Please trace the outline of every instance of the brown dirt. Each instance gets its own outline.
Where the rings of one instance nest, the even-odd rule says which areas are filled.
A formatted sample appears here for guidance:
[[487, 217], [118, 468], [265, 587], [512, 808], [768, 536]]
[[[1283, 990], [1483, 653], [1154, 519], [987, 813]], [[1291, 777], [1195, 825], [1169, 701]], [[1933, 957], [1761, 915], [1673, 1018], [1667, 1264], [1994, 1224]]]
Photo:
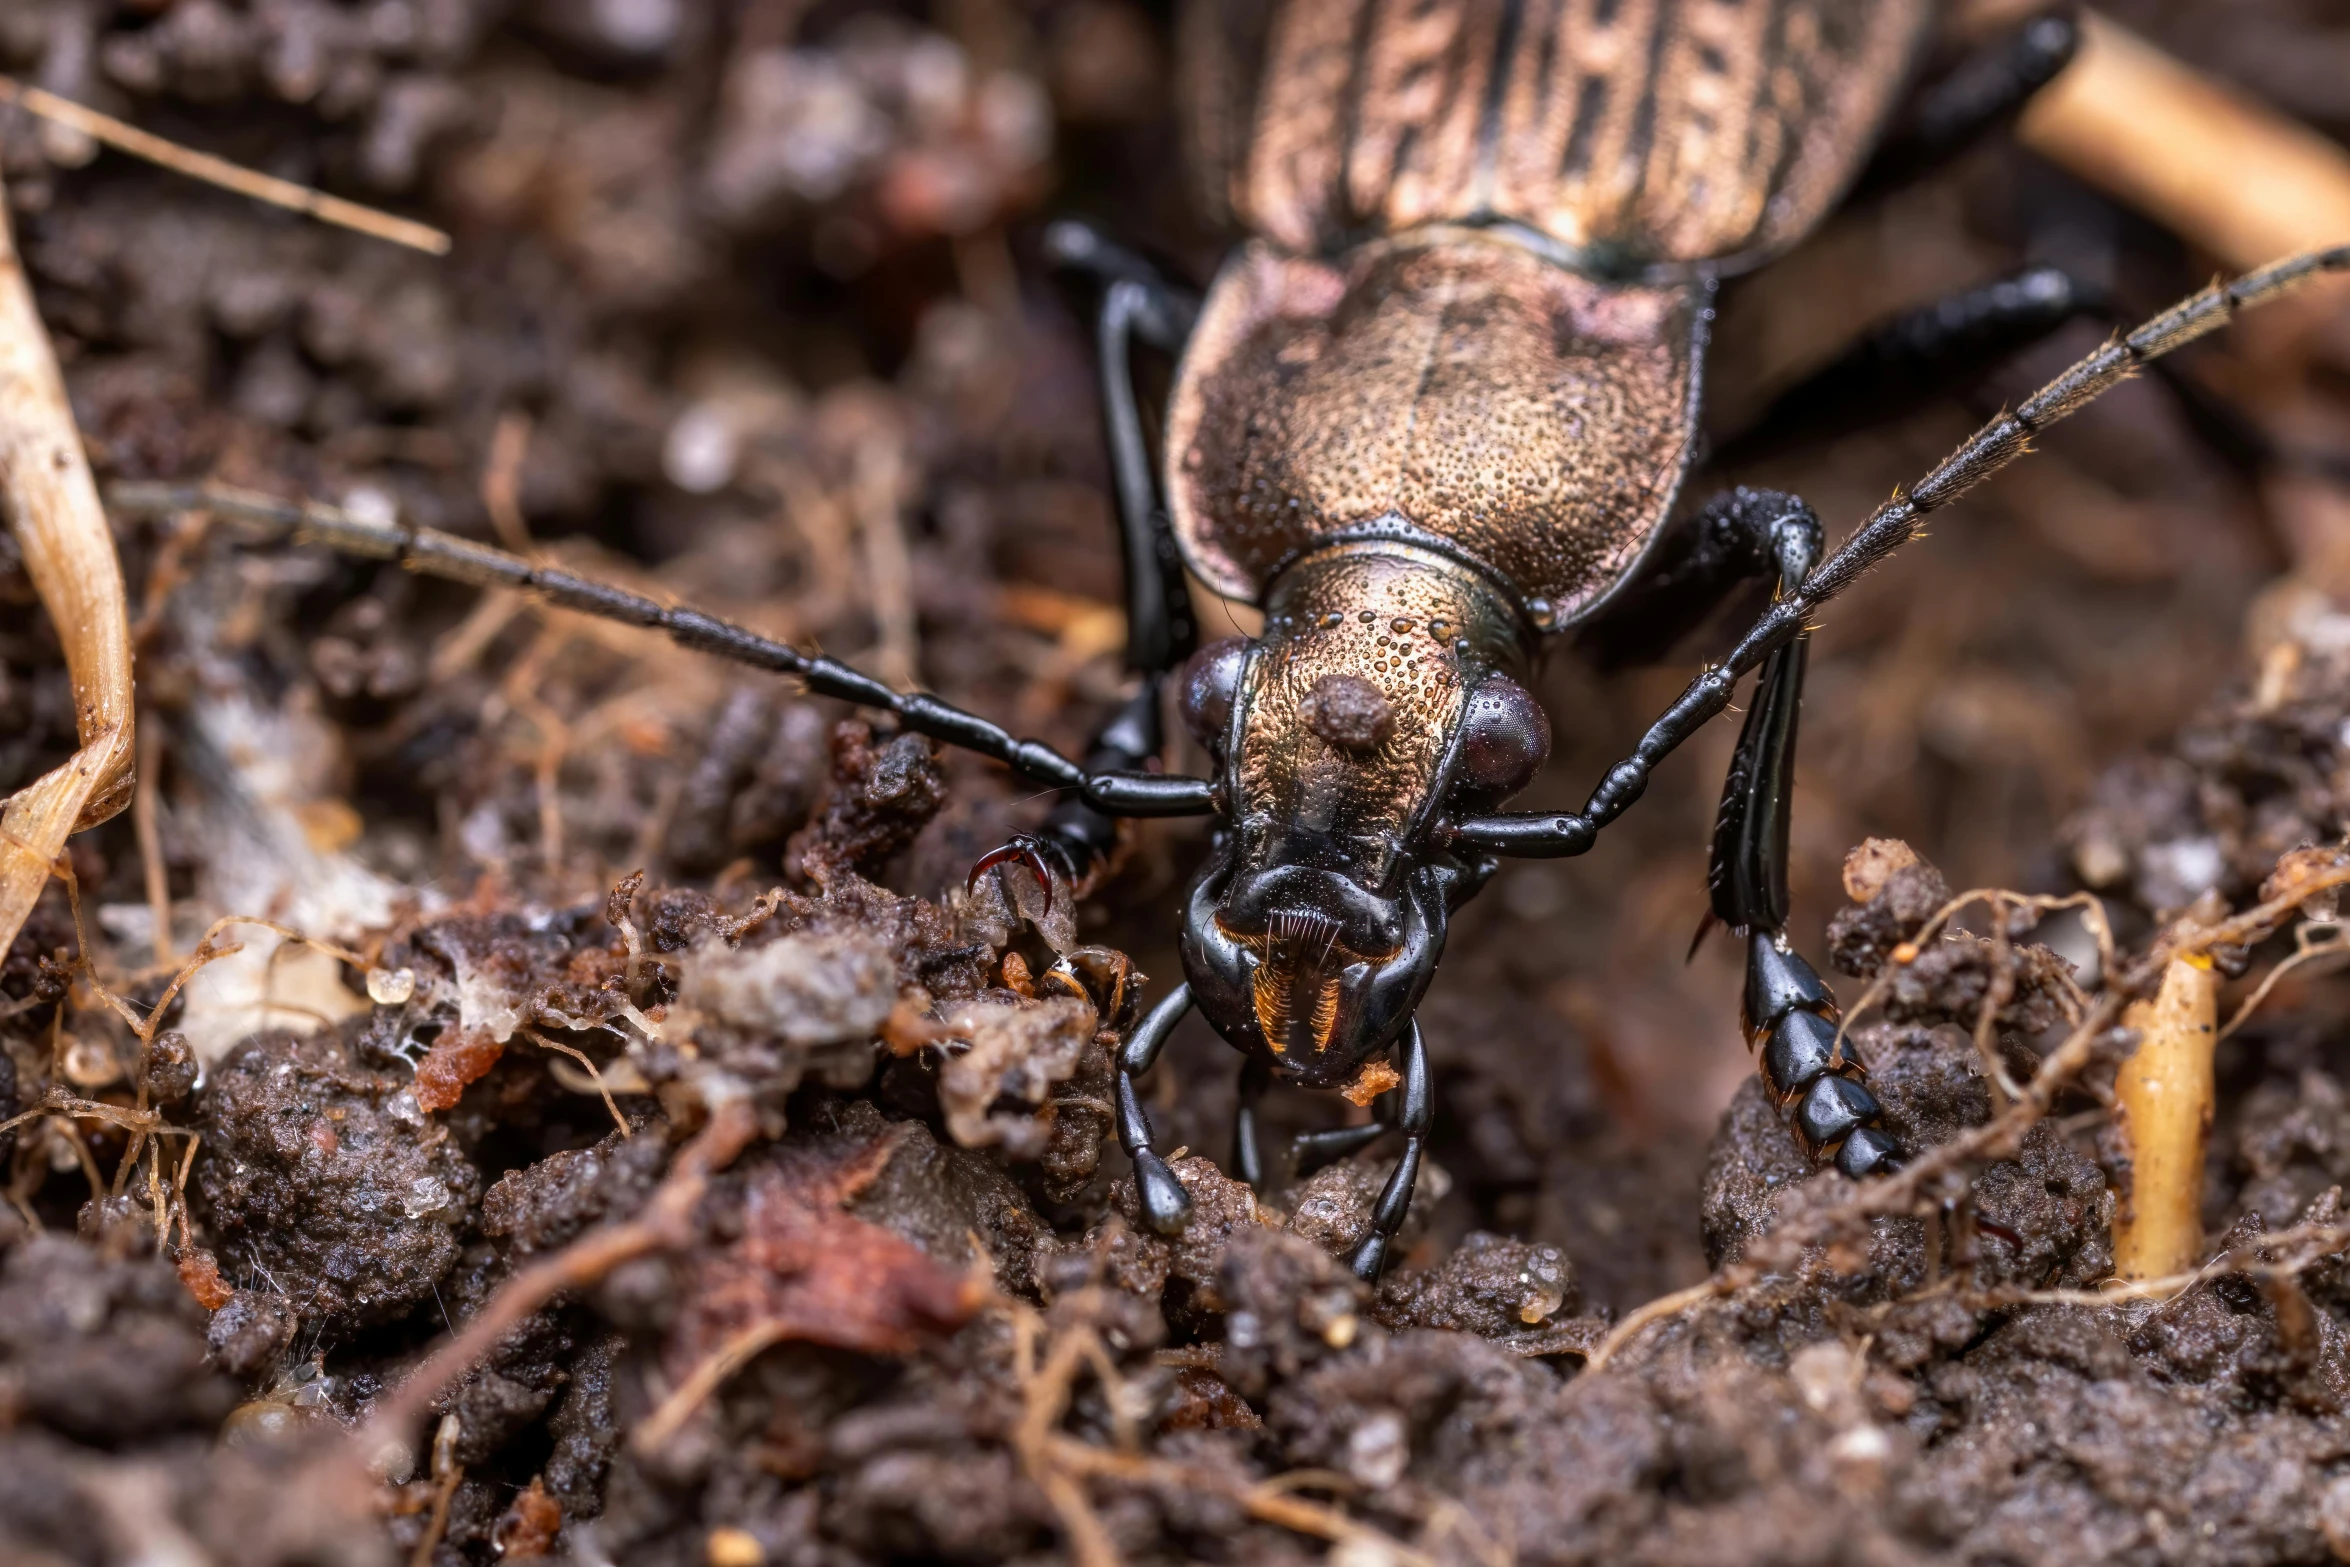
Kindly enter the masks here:
[[[2223, 1044], [2205, 1227], [2232, 1262], [2165, 1303], [2099, 1301], [2123, 1159], [2103, 1098], [2126, 1038], [2099, 1029], [2038, 1120], [2002, 1123], [1982, 1050], [2025, 1081], [2114, 984], [2076, 918], [1997, 928], [1984, 906], [1897, 960], [1953, 888], [2099, 892], [2130, 963], [2168, 919], [2249, 906], [2280, 856], [2350, 830], [2349, 507], [2322, 475], [2232, 468], [2147, 384], [2116, 393], [1830, 610], [1817, 641], [1795, 830], [1797, 937], [1841, 968], [1854, 1045], [1923, 1175], [1891, 1208], [1802, 1156], [1737, 1040], [1734, 942], [1686, 953], [1729, 725], [1712, 726], [1586, 861], [1508, 866], [1458, 921], [1424, 1014], [1440, 1096], [1430, 1167], [1397, 1270], [1374, 1292], [1344, 1273], [1390, 1148], [1256, 1197], [1223, 1175], [1236, 1061], [1193, 1023], [1148, 1086], [1198, 1217], [1178, 1242], [1141, 1234], [1108, 1119], [1110, 1050], [1176, 970], [1170, 910], [1199, 833], [1148, 823], [1076, 918], [962, 873], [1045, 807], [997, 771], [639, 636], [309, 551], [254, 551], [225, 520], [124, 518], [167, 930], [130, 814], [72, 843], [84, 925], [54, 887], [0, 963], [0, 1114], [75, 1099], [0, 1136], [0, 1559], [30, 1563], [850, 1563], [887, 1560], [2248, 1563], [2350, 1556], [2349, 990], [2312, 963]], [[449, 227], [447, 261], [302, 222], [0, 117], [12, 211], [102, 479], [216, 477], [496, 539], [519, 518], [540, 549], [911, 681], [1074, 750], [1118, 697], [1116, 558], [1083, 329], [1034, 264], [1042, 217], [1081, 211], [1204, 279], [1220, 253], [1176, 181], [1165, 8], [1113, 0], [936, 5], [26, 0], [0, 8], [0, 68], [198, 146]], [[2203, 262], [2054, 171], [1996, 145], [1822, 236], [1725, 298], [1713, 384], [1722, 433], [1859, 320], [2033, 258], [2060, 260], [2148, 308], [2202, 281]], [[2096, 334], [2087, 328], [1898, 419], [1699, 476], [1799, 488], [1837, 531]], [[2146, 0], [2121, 15], [2340, 136], [2350, 122], [2349, 31], [2288, 0], [2212, 12]], [[1538, 682], [1558, 739], [1529, 803], [1576, 802], [1705, 651], [1614, 674], [1562, 648]], [[71, 692], [12, 545], [0, 539], [0, 794], [73, 749]], [[2300, 378], [2223, 341], [2188, 366], [2298, 444], [2350, 448], [2338, 362]], [[355, 965], [238, 925], [144, 1046], [95, 986], [146, 1009], [221, 915], [263, 916], [358, 953]], [[449, 1333], [519, 1304], [484, 1355], [437, 1387], [406, 1381]], [[1716, 1288], [1587, 1364], [1640, 1304], [1712, 1278]], [[2229, 1014], [2290, 944], [2220, 951]], [[1343, 1101], [1277, 1092], [1271, 1134], [1338, 1123]], [[1844, 895], [1844, 851], [1872, 834], [1914, 844], [1916, 864], [1881, 849]], [[741, 1112], [750, 1134], [698, 1188], [692, 1166]]]

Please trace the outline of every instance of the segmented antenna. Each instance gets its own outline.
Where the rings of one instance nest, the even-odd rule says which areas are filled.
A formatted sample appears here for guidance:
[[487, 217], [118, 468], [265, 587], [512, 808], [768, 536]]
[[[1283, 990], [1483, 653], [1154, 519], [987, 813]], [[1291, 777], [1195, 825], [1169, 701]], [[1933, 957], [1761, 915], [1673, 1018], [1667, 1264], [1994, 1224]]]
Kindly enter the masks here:
[[118, 510], [147, 514], [202, 510], [229, 519], [271, 542], [318, 543], [358, 557], [394, 562], [411, 571], [481, 587], [512, 589], [562, 608], [660, 632], [682, 647], [801, 680], [810, 692], [891, 713], [906, 729], [994, 758], [1035, 783], [1079, 791], [1088, 803], [1110, 815], [1200, 815], [1212, 810], [1209, 781], [1142, 774], [1092, 773], [1040, 741], [1016, 738], [1000, 726], [922, 692], [902, 693], [834, 659], [809, 655], [738, 625], [435, 529], [364, 517], [314, 501], [292, 502], [215, 483], [188, 485], [122, 482], [109, 488], [108, 500]]

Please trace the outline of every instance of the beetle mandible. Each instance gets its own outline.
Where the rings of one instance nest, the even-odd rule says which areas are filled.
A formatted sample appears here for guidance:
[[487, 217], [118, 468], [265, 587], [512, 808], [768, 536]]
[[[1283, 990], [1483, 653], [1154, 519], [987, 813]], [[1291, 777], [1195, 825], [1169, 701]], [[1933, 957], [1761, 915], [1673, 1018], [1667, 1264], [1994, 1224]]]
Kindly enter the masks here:
[[[1375, 1280], [1409, 1207], [1434, 1106], [1416, 1008], [1439, 963], [1448, 917], [1507, 856], [1577, 856], [1642, 793], [1656, 764], [1726, 707], [1740, 677], [1761, 670], [1722, 795], [1709, 868], [1712, 915], [1747, 939], [1744, 1021], [1770, 1087], [1813, 1152], [1858, 1178], [1898, 1162], [1857, 1062], [1839, 1055], [1831, 993], [1784, 937], [1789, 799], [1808, 617], [2043, 430], [2152, 361], [2316, 273], [2350, 269], [2350, 246], [2309, 254], [2208, 289], [2103, 344], [1878, 509], [1822, 561], [1820, 523], [1795, 497], [1741, 489], [1667, 527], [1693, 446], [1702, 364], [1717, 282], [1785, 250], [1851, 192], [1928, 166], [2010, 115], [2070, 57], [2071, 24], [2040, 17], [1930, 87], [1905, 92], [1931, 19], [1926, 0], [1196, 0], [1183, 15], [1183, 73], [1195, 162], [1211, 200], [1247, 234], [1201, 300], [1081, 225], [1054, 225], [1047, 252], [1098, 285], [1098, 367], [1125, 558], [1132, 694], [1081, 764], [977, 716], [720, 621], [435, 531], [253, 500], [223, 507], [300, 537], [664, 631], [685, 645], [800, 679], [816, 693], [890, 712], [903, 727], [989, 756], [1065, 797], [1044, 824], [973, 867], [1026, 862], [1047, 886], [1082, 883], [1107, 860], [1119, 817], [1212, 815], [1211, 847], [1181, 910], [1184, 978], [1125, 1040], [1117, 1067], [1117, 1121], [1147, 1223], [1177, 1231], [1190, 1211], [1135, 1091], [1176, 1022], [1194, 1005], [1243, 1056], [1236, 1173], [1262, 1184], [1253, 1105], [1273, 1081], [1340, 1088], [1393, 1052], [1381, 1121], [1301, 1138], [1300, 1163], [1331, 1159], [1399, 1130], [1403, 1149], [1349, 1263]], [[1701, 672], [1573, 813], [1501, 811], [1545, 759], [1550, 725], [1525, 684], [1544, 638], [1595, 625], [1659, 650], [1740, 585], [1763, 579], [1775, 596], [1726, 657]], [[1881, 328], [1823, 380], [1997, 355], [2100, 305], [2064, 275], [2036, 268]], [[1263, 608], [1262, 634], [1197, 647], [1183, 569]], [[1138, 343], [1179, 358], [1156, 469], [1129, 362]], [[1216, 762], [1210, 778], [1160, 775], [1162, 687], [1173, 678], [1183, 720]]]

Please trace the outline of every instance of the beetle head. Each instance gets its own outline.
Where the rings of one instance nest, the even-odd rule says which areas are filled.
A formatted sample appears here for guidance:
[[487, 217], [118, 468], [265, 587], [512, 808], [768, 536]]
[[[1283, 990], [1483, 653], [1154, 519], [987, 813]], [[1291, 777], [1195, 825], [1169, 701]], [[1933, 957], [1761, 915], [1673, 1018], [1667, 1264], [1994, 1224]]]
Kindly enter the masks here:
[[1185, 721], [1216, 755], [1230, 812], [1188, 899], [1182, 940], [1186, 973], [1201, 1010], [1232, 1044], [1267, 1057], [1284, 1078], [1314, 1086], [1342, 1085], [1404, 1028], [1435, 970], [1450, 910], [1481, 886], [1491, 862], [1464, 859], [1442, 848], [1433, 829], [1441, 815], [1494, 806], [1530, 779], [1548, 749], [1548, 722], [1520, 682], [1530, 644], [1528, 628], [1479, 574], [1441, 554], [1393, 541], [1337, 545], [1297, 562], [1276, 583], [1260, 641], [1229, 640], [1201, 650], [1184, 673]]

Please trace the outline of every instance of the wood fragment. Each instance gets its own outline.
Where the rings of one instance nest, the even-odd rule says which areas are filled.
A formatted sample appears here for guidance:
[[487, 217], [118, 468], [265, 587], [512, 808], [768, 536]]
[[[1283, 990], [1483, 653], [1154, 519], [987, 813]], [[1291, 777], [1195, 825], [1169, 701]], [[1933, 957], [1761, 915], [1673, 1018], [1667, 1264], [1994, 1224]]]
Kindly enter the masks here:
[[2122, 1021], [2141, 1035], [2137, 1052], [2120, 1068], [2115, 1087], [2131, 1158], [2131, 1180], [2114, 1221], [2116, 1274], [2129, 1281], [2156, 1278], [2191, 1270], [2201, 1258], [2204, 1240], [2201, 1216], [2206, 1144], [2215, 1101], [2213, 1051], [2217, 1036], [2217, 974], [2209, 959], [2199, 955], [2171, 960], [2155, 998], [2131, 1004]]
[[51, 344], [37, 311], [6, 217], [6, 190], [0, 184], [0, 511], [17, 540], [29, 578], [59, 634], [74, 694], [80, 749], [65, 763], [0, 803], [0, 952], [12, 943], [73, 832], [110, 819], [132, 800], [135, 748], [131, 641], [124, 579]]
[[[2072, 64], [2030, 102], [2017, 124], [2024, 145], [2160, 223], [2237, 270], [2263, 265], [2278, 256], [2350, 240], [2350, 149], [2197, 71], [2107, 17], [2084, 10], [2081, 47]], [[2342, 284], [2325, 289], [2325, 298], [2339, 304]]]
[[0, 101], [73, 129], [119, 151], [204, 182], [338, 226], [435, 255], [447, 254], [453, 242], [443, 230], [249, 169], [181, 145], [47, 91], [0, 74]]

